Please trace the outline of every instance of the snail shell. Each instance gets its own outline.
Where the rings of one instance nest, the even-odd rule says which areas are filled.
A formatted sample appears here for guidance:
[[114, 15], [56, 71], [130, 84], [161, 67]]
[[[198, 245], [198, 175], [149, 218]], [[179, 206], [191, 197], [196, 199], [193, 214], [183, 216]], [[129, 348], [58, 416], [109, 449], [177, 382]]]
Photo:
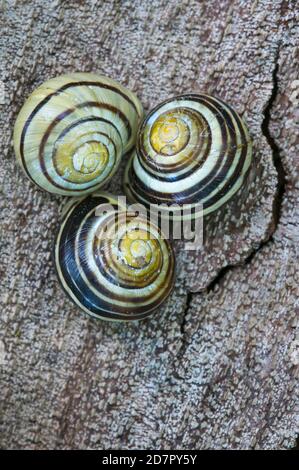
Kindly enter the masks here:
[[[252, 143], [246, 126], [238, 114], [228, 105], [219, 99], [203, 94], [187, 94], [170, 99], [157, 106], [145, 118], [138, 133], [136, 150], [129, 161], [124, 177], [125, 191], [130, 201], [141, 203], [148, 207], [152, 204], [175, 204], [179, 206], [171, 214], [167, 208], [164, 213], [173, 215], [173, 219], [183, 220], [211, 213], [229, 201], [242, 185], [247, 174], [252, 160]], [[185, 216], [180, 212], [182, 204], [190, 210]], [[202, 204], [203, 211], [198, 210], [198, 203]]]
[[135, 143], [138, 125], [143, 113], [141, 104], [135, 95], [112, 79], [89, 73], [74, 73], [54, 78], [44, 83], [32, 93], [23, 106], [16, 120], [14, 131], [14, 146], [17, 159], [28, 177], [39, 187], [49, 192], [64, 195], [79, 195], [94, 191], [109, 180], [118, 167], [122, 155], [132, 148]]
[[76, 198], [68, 204], [55, 244], [55, 261], [58, 277], [65, 291], [76, 305], [91, 316], [107, 320], [140, 320], [150, 315], [170, 294], [174, 281], [175, 263], [173, 251], [167, 240], [163, 239], [158, 228], [146, 218], [126, 211], [126, 208], [120, 205], [115, 198], [105, 193], [96, 193], [80, 199]]

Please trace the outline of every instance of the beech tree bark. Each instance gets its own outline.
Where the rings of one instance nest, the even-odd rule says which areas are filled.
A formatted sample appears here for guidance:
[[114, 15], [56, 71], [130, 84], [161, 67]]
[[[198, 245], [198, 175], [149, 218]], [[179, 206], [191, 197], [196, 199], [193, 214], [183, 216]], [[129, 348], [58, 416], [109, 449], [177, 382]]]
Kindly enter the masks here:
[[[1, 258], [0, 270], [1, 298], [0, 303], [1, 447], [15, 449], [127, 449], [208, 449], [281, 449], [294, 447], [298, 432], [299, 400], [298, 252], [299, 220], [298, 105], [299, 101], [297, 1], [286, 0], [138, 1], [79, 1], [7, 0], [1, 2], [0, 72], [1, 88], [0, 242]], [[128, 324], [112, 324], [87, 318], [66, 298], [57, 282], [51, 257], [53, 242], [59, 222], [59, 208], [64, 200], [39, 191], [29, 182], [16, 165], [11, 140], [15, 118], [26, 97], [38, 85], [48, 78], [71, 71], [94, 71], [110, 76], [136, 92], [147, 110], [169, 96], [188, 91], [203, 91], [222, 97], [244, 116], [254, 141], [257, 176], [254, 189], [241, 214], [227, 212], [216, 235], [208, 239], [199, 254], [177, 248], [178, 277], [170, 300], [150, 320]], [[123, 166], [107, 189], [120, 195]]]

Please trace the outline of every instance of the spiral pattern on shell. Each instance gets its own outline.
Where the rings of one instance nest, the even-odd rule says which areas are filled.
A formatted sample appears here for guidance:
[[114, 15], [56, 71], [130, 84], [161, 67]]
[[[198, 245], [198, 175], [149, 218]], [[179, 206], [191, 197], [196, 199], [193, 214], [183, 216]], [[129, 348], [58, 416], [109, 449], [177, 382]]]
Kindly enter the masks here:
[[[160, 104], [147, 115], [138, 132], [136, 153], [134, 152], [127, 166], [124, 180], [126, 193], [130, 201], [144, 204], [147, 208], [152, 204], [176, 205], [179, 207], [163, 212], [179, 219], [194, 218], [202, 214], [206, 215], [214, 211], [230, 200], [242, 185], [247, 174], [252, 160], [252, 143], [246, 126], [238, 114], [228, 105], [221, 100], [205, 94], [187, 94], [170, 99]], [[185, 217], [181, 212], [181, 205], [190, 210]]]
[[170, 294], [174, 283], [175, 263], [173, 251], [167, 240], [162, 238], [160, 230], [146, 218], [129, 212], [111, 196], [104, 193], [96, 193], [81, 199], [75, 198], [68, 206], [56, 240], [55, 249], [55, 261], [58, 277], [65, 291], [80, 308], [91, 316], [108, 320], [140, 320], [152, 314]]
[[44, 83], [32, 93], [23, 106], [17, 118], [14, 131], [14, 147], [17, 158], [27, 176], [39, 187], [49, 192], [64, 195], [79, 195], [94, 191], [110, 179], [118, 167], [122, 155], [133, 147], [135, 142], [138, 125], [143, 113], [141, 104], [135, 95], [115, 81], [105, 77], [90, 73], [75, 73], [54, 78]]

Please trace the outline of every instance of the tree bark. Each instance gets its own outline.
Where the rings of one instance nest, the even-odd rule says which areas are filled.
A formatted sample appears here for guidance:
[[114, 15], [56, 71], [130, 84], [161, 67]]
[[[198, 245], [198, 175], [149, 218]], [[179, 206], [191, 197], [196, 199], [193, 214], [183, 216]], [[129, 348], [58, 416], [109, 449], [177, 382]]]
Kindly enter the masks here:
[[[295, 1], [279, 0], [146, 1], [18, 1], [2, 1], [0, 46], [1, 50], [0, 78], [4, 84], [4, 96], [1, 103], [0, 228], [1, 329], [0, 333], [1, 429], [0, 444], [2, 448], [54, 449], [162, 448], [166, 449], [289, 448], [295, 445], [299, 417], [298, 244], [299, 237], [298, 146], [298, 26]], [[69, 71], [94, 71], [110, 76], [136, 92], [147, 110], [172, 95], [190, 91], [204, 91], [224, 99], [244, 116], [253, 138], [257, 175], [254, 197], [237, 217], [228, 211], [216, 236], [207, 240], [201, 253], [188, 252], [177, 246], [178, 274], [175, 289], [169, 301], [150, 320], [128, 324], [111, 324], [85, 317], [65, 296], [57, 282], [51, 257], [54, 236], [59, 224], [59, 206], [64, 200], [39, 191], [25, 177], [16, 165], [11, 140], [14, 119], [29, 92], [46, 79]], [[108, 189], [116, 194], [121, 193], [122, 166]]]

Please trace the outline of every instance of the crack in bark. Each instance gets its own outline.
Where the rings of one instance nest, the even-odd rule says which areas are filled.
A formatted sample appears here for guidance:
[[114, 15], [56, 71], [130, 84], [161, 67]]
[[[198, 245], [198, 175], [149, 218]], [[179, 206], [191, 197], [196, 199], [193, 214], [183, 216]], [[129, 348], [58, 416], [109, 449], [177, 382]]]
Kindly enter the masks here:
[[[273, 202], [272, 212], [273, 220], [273, 232], [268, 238], [262, 241], [257, 248], [252, 250], [252, 251], [241, 264], [230, 264], [222, 268], [206, 288], [204, 292], [208, 293], [214, 290], [214, 288], [222, 282], [228, 272], [238, 267], [250, 264], [258, 252], [266, 245], [274, 242], [273, 235], [278, 225], [280, 219], [283, 196], [285, 191], [286, 179], [286, 175], [280, 156], [280, 149], [270, 131], [271, 112], [279, 91], [278, 79], [280, 46], [278, 44], [274, 59], [274, 67], [272, 73], [272, 91], [263, 112], [264, 118], [261, 125], [262, 133], [266, 139], [272, 151], [272, 157], [273, 163], [277, 172], [277, 187]], [[182, 321], [180, 327], [181, 334], [185, 335], [186, 318], [189, 312], [192, 302], [194, 296], [203, 292], [189, 292], [187, 294], [186, 305], [183, 314]]]
[[271, 111], [278, 94], [279, 89], [278, 82], [279, 60], [279, 54], [280, 50], [278, 45], [274, 60], [274, 67], [272, 73], [272, 85], [273, 83], [271, 94], [265, 107], [263, 112], [264, 118], [261, 126], [262, 132], [266, 139], [272, 151], [272, 155], [273, 163], [277, 172], [277, 187], [273, 202], [272, 212], [273, 220], [273, 232], [268, 238], [262, 241], [257, 248], [253, 250], [246, 258], [242, 264], [228, 265], [222, 268], [214, 279], [207, 287], [207, 292], [212, 291], [222, 280], [226, 275], [227, 272], [238, 267], [250, 264], [258, 252], [266, 245], [273, 242], [273, 235], [278, 225], [280, 219], [283, 196], [285, 191], [286, 177], [285, 171], [280, 156], [280, 149], [270, 131]]
[[208, 293], [214, 290], [214, 289], [221, 281], [225, 276], [227, 272], [238, 266], [239, 265], [230, 265], [230, 264], [226, 266], [222, 267], [216, 276], [209, 284], [206, 289], [207, 293]]
[[286, 177], [285, 171], [280, 156], [280, 149], [270, 131], [271, 111], [278, 94], [279, 89], [278, 82], [279, 60], [279, 55], [280, 49], [278, 45], [275, 57], [272, 78], [273, 85], [272, 92], [264, 111], [264, 119], [261, 126], [263, 135], [266, 137], [268, 143], [272, 150], [272, 155], [273, 163], [276, 169], [278, 181], [276, 194], [273, 203], [273, 209], [272, 209], [274, 225], [274, 232], [276, 229], [280, 219], [282, 202], [283, 196], [285, 191]]
[[185, 333], [186, 321], [186, 317], [189, 311], [193, 298], [193, 296], [197, 294], [195, 294], [191, 292], [187, 292], [186, 303], [185, 307], [183, 312], [182, 319], [180, 326], [180, 331], [182, 336], [184, 337]]

